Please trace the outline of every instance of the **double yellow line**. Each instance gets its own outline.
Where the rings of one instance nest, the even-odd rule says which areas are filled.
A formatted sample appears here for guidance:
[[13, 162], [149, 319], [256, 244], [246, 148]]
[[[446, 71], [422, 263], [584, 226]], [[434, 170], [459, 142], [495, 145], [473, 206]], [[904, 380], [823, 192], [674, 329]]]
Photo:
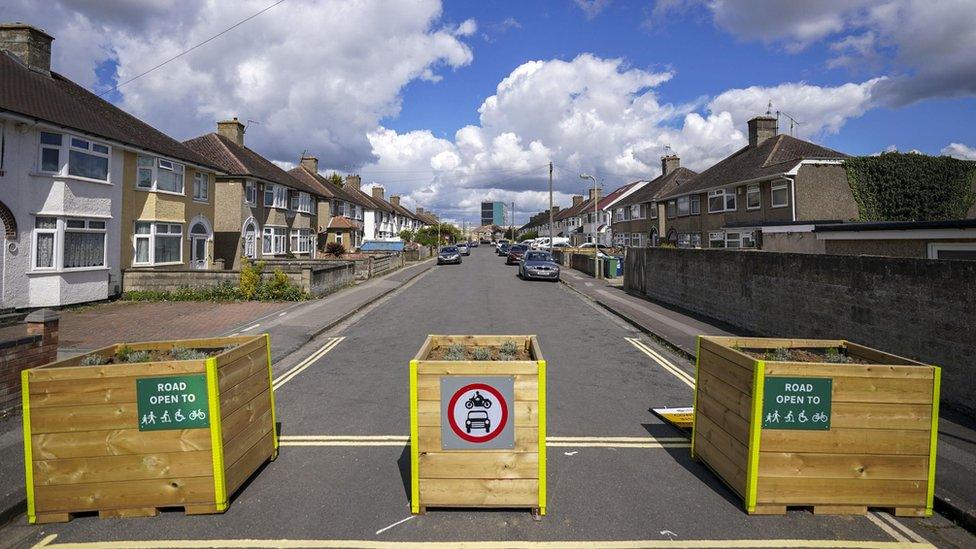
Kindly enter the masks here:
[[[684, 437], [547, 437], [546, 442], [548, 447], [581, 448], [585, 447], [596, 448], [680, 448], [689, 447], [689, 440]], [[409, 437], [393, 435], [281, 435], [279, 441], [281, 446], [394, 446], [403, 447], [409, 445]]]
[[655, 351], [645, 343], [636, 338], [624, 338], [640, 351], [649, 357], [661, 367], [676, 377], [691, 388], [694, 389], [695, 385], [695, 380], [693, 376], [685, 372], [660, 354]]
[[272, 386], [273, 390], [276, 390], [295, 377], [337, 346], [345, 337], [330, 338], [328, 342], [307, 358], [296, 365], [273, 381]]

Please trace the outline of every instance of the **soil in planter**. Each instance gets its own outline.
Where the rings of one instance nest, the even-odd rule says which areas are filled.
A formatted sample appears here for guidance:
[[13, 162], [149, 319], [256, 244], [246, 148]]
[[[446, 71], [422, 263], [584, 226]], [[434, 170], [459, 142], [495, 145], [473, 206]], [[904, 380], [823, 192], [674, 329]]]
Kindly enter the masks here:
[[507, 346], [503, 345], [467, 346], [460, 344], [438, 346], [433, 348], [428, 356], [427, 360], [490, 361], [532, 360], [529, 351], [522, 346], [514, 343]]
[[87, 355], [81, 365], [90, 365], [133, 364], [149, 362], [160, 362], [186, 360], [201, 360], [215, 356], [233, 348], [196, 348], [190, 349], [177, 347], [169, 350], [158, 350], [136, 351], [121, 346], [115, 354], [105, 358], [98, 355]]
[[846, 349], [840, 347], [820, 348], [784, 348], [770, 349], [740, 348], [736, 347], [737, 350], [759, 360], [787, 362], [812, 363], [859, 364], [868, 364], [869, 361], [856, 357], [848, 355]]

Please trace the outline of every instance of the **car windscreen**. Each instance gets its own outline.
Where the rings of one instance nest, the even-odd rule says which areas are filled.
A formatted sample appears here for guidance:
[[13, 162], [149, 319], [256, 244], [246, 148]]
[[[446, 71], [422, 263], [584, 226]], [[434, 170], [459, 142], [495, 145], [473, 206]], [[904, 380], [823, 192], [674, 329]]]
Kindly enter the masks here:
[[537, 261], [546, 262], [551, 261], [551, 257], [547, 253], [533, 252], [528, 252], [525, 257], [526, 261]]
[[519, 251], [523, 251], [527, 250], [527, 246], [521, 245], [515, 245], [510, 247], [510, 251], [514, 252]]
[[449, 247], [441, 249], [441, 253], [457, 253], [457, 248], [453, 247]]

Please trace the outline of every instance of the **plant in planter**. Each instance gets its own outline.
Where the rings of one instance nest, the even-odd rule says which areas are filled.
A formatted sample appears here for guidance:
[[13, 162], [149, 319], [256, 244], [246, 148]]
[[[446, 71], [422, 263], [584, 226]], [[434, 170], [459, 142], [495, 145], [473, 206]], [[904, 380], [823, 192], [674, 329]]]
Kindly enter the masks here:
[[692, 452], [744, 499], [747, 512], [758, 514], [784, 514], [789, 506], [812, 507], [817, 514], [864, 514], [869, 507], [891, 508], [898, 516], [928, 516], [932, 513], [940, 376], [939, 368], [842, 340], [789, 340], [701, 336], [698, 344]]
[[100, 517], [155, 516], [161, 507], [183, 507], [187, 514], [220, 513], [227, 509], [230, 497], [257, 468], [277, 454], [273, 394], [271, 390], [269, 338], [265, 335], [193, 340], [134, 343], [112, 346], [22, 372], [24, 441], [29, 522], [36, 523], [68, 521], [73, 513], [98, 511]]

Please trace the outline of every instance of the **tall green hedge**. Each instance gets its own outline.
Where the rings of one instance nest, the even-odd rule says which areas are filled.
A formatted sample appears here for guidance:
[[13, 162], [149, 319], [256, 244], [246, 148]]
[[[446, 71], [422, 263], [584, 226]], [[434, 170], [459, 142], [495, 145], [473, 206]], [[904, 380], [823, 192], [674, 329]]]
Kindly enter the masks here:
[[878, 156], [850, 157], [844, 163], [849, 184], [859, 209], [859, 220], [864, 221], [926, 221], [960, 219], [965, 218], [968, 211], [976, 201], [976, 192], [972, 189], [976, 178], [976, 162], [961, 160], [945, 156], [936, 157], [919, 154], [885, 153]]

